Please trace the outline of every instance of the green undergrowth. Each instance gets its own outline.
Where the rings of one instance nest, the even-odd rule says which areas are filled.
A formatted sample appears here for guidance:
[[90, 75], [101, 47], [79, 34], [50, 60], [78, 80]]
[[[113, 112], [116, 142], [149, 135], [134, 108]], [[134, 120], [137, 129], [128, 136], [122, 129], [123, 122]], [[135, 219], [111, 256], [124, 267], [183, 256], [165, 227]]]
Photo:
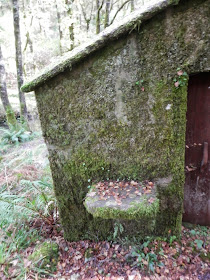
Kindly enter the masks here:
[[[10, 274], [11, 265], [15, 265], [17, 274], [15, 279], [24, 279], [20, 277], [26, 274], [29, 267], [25, 267], [22, 254], [25, 249], [32, 247], [38, 242], [43, 241], [43, 238], [41, 232], [43, 227], [37, 228], [33, 228], [32, 225], [34, 220], [41, 220], [48, 225], [51, 221], [53, 216], [57, 215], [56, 210], [56, 205], [51, 178], [43, 178], [38, 181], [21, 180], [15, 189], [9, 190], [7, 186], [2, 186], [0, 192], [0, 242], [0, 264], [5, 266], [5, 276], [9, 276]], [[43, 273], [43, 267], [37, 266], [35, 261], [31, 261], [29, 264], [31, 270], [39, 273]]]
[[[30, 139], [22, 139], [28, 141], [27, 146], [20, 142], [15, 140], [13, 143], [8, 141], [1, 142], [2, 147], [5, 149], [1, 150], [0, 173], [0, 178], [1, 182], [0, 191], [0, 262], [6, 278], [12, 277], [15, 279], [25, 279], [29, 272], [40, 277], [45, 274], [50, 275], [50, 269], [44, 268], [37, 265], [37, 261], [26, 261], [24, 254], [25, 251], [33, 248], [36, 244], [44, 241], [43, 232], [43, 225], [50, 225], [52, 221], [57, 219], [57, 207], [53, 187], [52, 179], [47, 156], [46, 147], [41, 138], [36, 136], [31, 142]], [[33, 225], [36, 221], [40, 221], [40, 227], [34, 227]], [[7, 133], [11, 133], [11, 130], [7, 131]]]
[[3, 146], [13, 144], [17, 144], [29, 141], [33, 139], [34, 139], [34, 137], [38, 135], [37, 133], [33, 133], [25, 129], [24, 126], [18, 128], [14, 126], [13, 126], [8, 129], [0, 129], [1, 131], [1, 146]]
[[[183, 255], [187, 254], [183, 251], [189, 252], [196, 256], [200, 256], [201, 260], [206, 263], [210, 261], [210, 255], [208, 251], [209, 241], [209, 227], [197, 225], [188, 224], [192, 229], [191, 230], [186, 227], [182, 227], [182, 233], [179, 235], [172, 235], [170, 231], [169, 231], [167, 236], [163, 237], [151, 236], [142, 236], [130, 238], [121, 238], [119, 233], [122, 233], [124, 229], [121, 224], [115, 224], [115, 229], [114, 242], [121, 245], [126, 248], [129, 248], [130, 253], [126, 255], [126, 260], [128, 264], [135, 268], [139, 268], [145, 271], [150, 274], [158, 272], [161, 267], [165, 267], [165, 259], [171, 258], [175, 263], [178, 258], [182, 258], [182, 253]], [[186, 257], [187, 262], [190, 262], [190, 258]]]
[[34, 250], [33, 254], [28, 258], [35, 263], [36, 267], [44, 269], [45, 268], [49, 268], [47, 269], [53, 272], [57, 269], [56, 268], [58, 260], [58, 247], [57, 243], [47, 240], [41, 244], [38, 244], [34, 249]]

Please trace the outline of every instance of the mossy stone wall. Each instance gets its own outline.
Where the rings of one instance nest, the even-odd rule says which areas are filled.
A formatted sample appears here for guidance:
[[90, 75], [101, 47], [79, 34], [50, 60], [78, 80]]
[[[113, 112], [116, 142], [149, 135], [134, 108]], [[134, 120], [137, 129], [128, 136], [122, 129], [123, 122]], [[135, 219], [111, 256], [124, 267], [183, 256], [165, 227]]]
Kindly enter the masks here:
[[[158, 188], [158, 197], [160, 201], [160, 211], [155, 222], [155, 227], [143, 227], [143, 232], [137, 230], [135, 234], [165, 234], [169, 231], [173, 234], [178, 234], [181, 228], [184, 176], [185, 131], [186, 121], [187, 82], [176, 89], [173, 79], [178, 77], [176, 68], [180, 68], [188, 73], [202, 72], [209, 68], [209, 46], [208, 29], [210, 9], [209, 1], [199, 0], [185, 1], [178, 5], [167, 9], [141, 25], [140, 30], [134, 30], [87, 57], [71, 69], [65, 71], [36, 89], [36, 96], [43, 132], [48, 148], [56, 195], [59, 206], [61, 220], [65, 233], [65, 237], [69, 240], [78, 240], [84, 238], [106, 238], [112, 234], [114, 221], [109, 219], [94, 218], [86, 210], [83, 204], [84, 199], [88, 191], [88, 185], [103, 179], [121, 179], [152, 180], [160, 178], [171, 178], [166, 186], [160, 184]], [[132, 235], [135, 230], [131, 229]]]

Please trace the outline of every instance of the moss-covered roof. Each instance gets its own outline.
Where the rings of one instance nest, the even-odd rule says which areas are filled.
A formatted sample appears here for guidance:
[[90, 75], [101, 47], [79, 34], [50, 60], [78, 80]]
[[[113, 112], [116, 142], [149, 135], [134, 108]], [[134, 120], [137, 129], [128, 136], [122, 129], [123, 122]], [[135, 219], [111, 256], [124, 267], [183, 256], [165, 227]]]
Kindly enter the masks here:
[[172, 5], [178, 4], [179, 0], [159, 0], [154, 4], [146, 5], [127, 16], [121, 21], [113, 24], [97, 35], [90, 41], [86, 43], [79, 46], [72, 51], [68, 52], [46, 68], [37, 76], [32, 80], [24, 84], [20, 89], [24, 92], [28, 92], [32, 91], [43, 84], [48, 80], [69, 68], [71, 69], [73, 65], [90, 54], [99, 49], [105, 46], [108, 42], [116, 39], [120, 37], [121, 35], [131, 31], [137, 27], [139, 28], [140, 24], [144, 21], [151, 18], [156, 14], [160, 12], [166, 8]]

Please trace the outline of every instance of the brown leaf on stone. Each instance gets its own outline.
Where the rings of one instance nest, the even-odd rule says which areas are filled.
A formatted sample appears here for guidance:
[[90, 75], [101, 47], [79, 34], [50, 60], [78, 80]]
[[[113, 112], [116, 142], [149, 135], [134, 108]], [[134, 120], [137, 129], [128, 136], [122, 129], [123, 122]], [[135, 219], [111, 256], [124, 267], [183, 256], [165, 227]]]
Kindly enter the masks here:
[[137, 186], [138, 184], [138, 183], [132, 180], [131, 182], [131, 186]]
[[146, 194], [148, 194], [152, 192], [150, 191], [152, 190], [148, 189], [143, 192]]
[[86, 196], [93, 197], [96, 195], [96, 192], [91, 192]]

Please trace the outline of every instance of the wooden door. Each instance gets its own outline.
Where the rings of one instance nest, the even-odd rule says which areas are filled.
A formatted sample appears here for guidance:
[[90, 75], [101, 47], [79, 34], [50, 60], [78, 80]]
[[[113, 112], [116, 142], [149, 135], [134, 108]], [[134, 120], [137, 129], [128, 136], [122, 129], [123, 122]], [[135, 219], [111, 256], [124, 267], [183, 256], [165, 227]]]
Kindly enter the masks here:
[[184, 208], [183, 221], [203, 225], [210, 225], [210, 72], [206, 73], [202, 73], [191, 76], [189, 80], [188, 93], [186, 136], [185, 163], [185, 172], [186, 178], [184, 192]]

